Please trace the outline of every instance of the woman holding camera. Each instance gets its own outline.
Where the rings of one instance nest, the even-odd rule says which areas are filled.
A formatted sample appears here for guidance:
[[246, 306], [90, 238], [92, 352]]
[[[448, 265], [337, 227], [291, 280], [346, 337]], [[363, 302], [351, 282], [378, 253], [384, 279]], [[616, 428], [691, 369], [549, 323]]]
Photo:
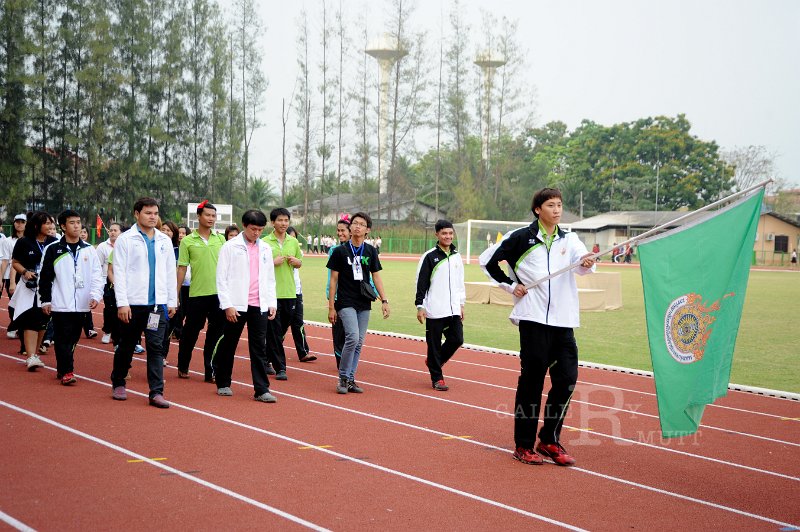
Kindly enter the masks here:
[[18, 330], [22, 332], [25, 349], [22, 354], [29, 354], [26, 363], [28, 371], [34, 371], [39, 367], [44, 367], [38, 354], [49, 318], [40, 309], [37, 296], [38, 275], [44, 248], [58, 239], [50, 235], [54, 225], [51, 217], [46, 212], [36, 211], [28, 218], [23, 237], [17, 240], [12, 253], [12, 267], [20, 278], [10, 304], [15, 309], [14, 324]]

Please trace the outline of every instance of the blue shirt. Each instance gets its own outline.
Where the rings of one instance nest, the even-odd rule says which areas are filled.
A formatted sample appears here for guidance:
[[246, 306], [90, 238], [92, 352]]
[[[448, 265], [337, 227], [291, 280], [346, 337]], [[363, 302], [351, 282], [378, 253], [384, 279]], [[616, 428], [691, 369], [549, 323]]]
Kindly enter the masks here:
[[152, 239], [142, 232], [137, 223], [137, 229], [144, 239], [147, 246], [149, 273], [148, 302], [148, 305], [155, 305], [156, 302], [155, 289], [156, 255], [155, 254], [155, 233]]

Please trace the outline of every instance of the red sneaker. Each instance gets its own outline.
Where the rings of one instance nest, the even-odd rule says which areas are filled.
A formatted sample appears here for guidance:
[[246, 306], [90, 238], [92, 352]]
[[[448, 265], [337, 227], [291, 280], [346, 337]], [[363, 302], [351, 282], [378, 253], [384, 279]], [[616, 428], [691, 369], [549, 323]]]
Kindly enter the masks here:
[[536, 451], [540, 454], [553, 460], [554, 463], [561, 466], [567, 466], [574, 465], [577, 461], [567, 453], [563, 446], [557, 443], [553, 444], [545, 444], [541, 442], [536, 446]]
[[525, 464], [534, 465], [541, 465], [543, 461], [542, 457], [535, 453], [533, 449], [520, 447], [517, 447], [513, 454], [513, 458]]
[[61, 384], [66, 386], [69, 385], [75, 384], [77, 381], [73, 373], [67, 373], [61, 377]]

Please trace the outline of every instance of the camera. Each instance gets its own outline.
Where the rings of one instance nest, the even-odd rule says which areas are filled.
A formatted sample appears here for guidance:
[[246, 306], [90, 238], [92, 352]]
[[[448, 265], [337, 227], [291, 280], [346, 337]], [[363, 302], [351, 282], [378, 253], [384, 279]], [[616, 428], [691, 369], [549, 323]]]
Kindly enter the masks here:
[[39, 275], [35, 274], [34, 275], [31, 279], [25, 281], [25, 283], [26, 287], [32, 290], [36, 289], [38, 285], [38, 276]]

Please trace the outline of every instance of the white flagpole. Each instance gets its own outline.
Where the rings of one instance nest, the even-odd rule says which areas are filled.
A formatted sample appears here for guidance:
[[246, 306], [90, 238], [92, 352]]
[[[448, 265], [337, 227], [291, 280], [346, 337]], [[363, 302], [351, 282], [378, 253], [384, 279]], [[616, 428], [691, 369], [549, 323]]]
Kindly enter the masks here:
[[[756, 185], [754, 185], [742, 191], [737, 192], [694, 211], [688, 213], [676, 219], [653, 228], [645, 232], [619, 244], [614, 247], [622, 247], [628, 244], [632, 244], [656, 233], [671, 225], [723, 204], [727, 203], [737, 198], [760, 188], [766, 187], [774, 179], [768, 179]], [[529, 285], [525, 285], [528, 290], [546, 281], [581, 266], [582, 262], [581, 260], [570, 265], [533, 282]], [[613, 251], [613, 248], [593, 254], [586, 258], [596, 259]]]

